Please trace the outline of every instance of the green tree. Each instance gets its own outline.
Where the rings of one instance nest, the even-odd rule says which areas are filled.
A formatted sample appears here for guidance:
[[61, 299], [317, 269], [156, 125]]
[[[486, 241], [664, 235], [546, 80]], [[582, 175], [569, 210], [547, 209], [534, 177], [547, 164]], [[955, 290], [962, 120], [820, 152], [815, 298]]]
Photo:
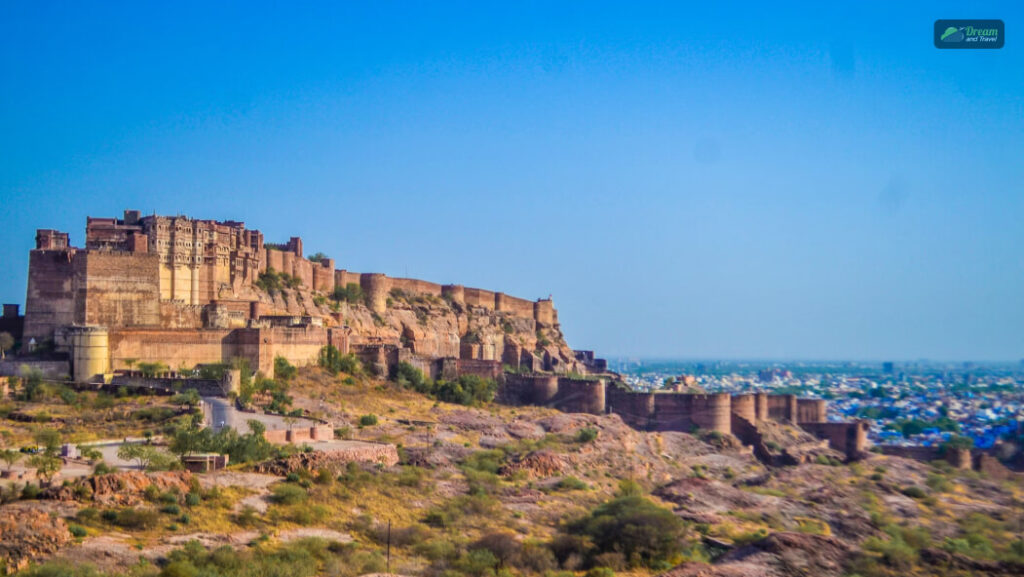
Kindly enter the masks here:
[[640, 496], [623, 496], [600, 505], [587, 516], [568, 525], [568, 533], [587, 537], [592, 544], [591, 557], [604, 553], [621, 552], [631, 564], [637, 566], [655, 567], [668, 561], [681, 551], [686, 531], [685, 523], [671, 512]]
[[22, 386], [22, 391], [21, 396], [23, 400], [30, 401], [37, 401], [43, 396], [43, 377], [42, 372], [35, 368], [23, 367], [21, 380]]
[[0, 332], [0, 359], [5, 358], [6, 351], [10, 350], [14, 346], [15, 342], [13, 337], [10, 333], [6, 332]]
[[138, 368], [142, 373], [144, 377], [152, 378], [161, 373], [166, 372], [169, 368], [167, 364], [160, 361], [153, 362], [138, 362]]
[[205, 429], [200, 426], [199, 419], [202, 418], [198, 415], [193, 415], [191, 418], [187, 419], [185, 423], [177, 427], [170, 436], [168, 447], [171, 452], [180, 456], [188, 455], [207, 450], [212, 444], [212, 436], [209, 429]]
[[139, 443], [126, 443], [121, 445], [117, 452], [118, 458], [128, 461], [135, 461], [140, 470], [146, 470], [156, 461], [160, 461], [161, 453], [157, 448], [150, 445]]
[[34, 439], [44, 450], [40, 453], [32, 456], [29, 462], [31, 466], [35, 467], [38, 476], [48, 482], [60, 470], [63, 463], [59, 456], [60, 438], [59, 433], [52, 429], [44, 429], [34, 433]]
[[287, 383], [291, 381], [297, 374], [297, 368], [290, 363], [287, 359], [281, 356], [276, 356], [274, 360], [274, 378], [282, 382]]
[[7, 463], [7, 471], [10, 471], [15, 463], [21, 458], [21, 453], [14, 449], [0, 449], [0, 461]]
[[172, 403], [181, 406], [195, 407], [199, 405], [201, 401], [198, 391], [194, 389], [189, 389], [175, 395], [171, 400]]

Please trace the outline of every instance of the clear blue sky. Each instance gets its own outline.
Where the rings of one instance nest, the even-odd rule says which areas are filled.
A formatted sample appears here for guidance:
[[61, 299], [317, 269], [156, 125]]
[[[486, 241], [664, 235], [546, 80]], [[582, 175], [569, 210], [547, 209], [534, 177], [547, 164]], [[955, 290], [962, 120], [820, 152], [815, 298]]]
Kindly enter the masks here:
[[[324, 3], [295, 8], [282, 3], [6, 2], [0, 8], [0, 301], [23, 303], [28, 254], [36, 228], [61, 228], [82, 244], [86, 216], [118, 216], [124, 208], [244, 221], [273, 241], [301, 234], [308, 252], [324, 251], [345, 268], [498, 289], [527, 299], [553, 294], [570, 344], [608, 355], [738, 358], [1006, 360], [1024, 358], [1024, 10], [1018, 2], [876, 3], [861, 7], [779, 6], [774, 2], [709, 7], [584, 3]], [[936, 50], [931, 27], [936, 18], [1002, 18], [1009, 37], [1003, 50]]]

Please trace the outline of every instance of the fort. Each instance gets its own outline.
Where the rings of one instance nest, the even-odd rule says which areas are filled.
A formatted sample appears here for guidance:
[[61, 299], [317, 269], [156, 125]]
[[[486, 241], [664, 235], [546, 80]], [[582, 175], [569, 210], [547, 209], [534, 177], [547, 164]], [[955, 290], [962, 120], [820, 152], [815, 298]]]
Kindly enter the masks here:
[[636, 429], [654, 431], [711, 431], [734, 436], [757, 449], [761, 443], [757, 423], [768, 420], [791, 423], [824, 440], [853, 460], [866, 451], [865, 424], [827, 422], [825, 401], [766, 394], [732, 395], [677, 391], [633, 392], [591, 351], [574, 351], [566, 344], [552, 299], [528, 300], [489, 290], [335, 268], [335, 260], [320, 254], [304, 257], [302, 239], [294, 236], [285, 243], [267, 243], [260, 231], [247, 229], [242, 222], [193, 219], [185, 216], [145, 216], [127, 209], [121, 218], [87, 218], [84, 249], [73, 246], [66, 232], [40, 228], [30, 255], [24, 319], [5, 306], [4, 323], [17, 328], [22, 346], [18, 363], [64, 363], [66, 373], [77, 383], [108, 383], [143, 363], [159, 364], [184, 378], [199, 365], [247, 362], [251, 369], [273, 377], [275, 357], [299, 366], [314, 363], [325, 345], [356, 356], [375, 373], [388, 376], [400, 363], [409, 363], [435, 379], [471, 374], [500, 380], [499, 401], [547, 406], [565, 411], [596, 414], [615, 413]]
[[[566, 373], [581, 366], [560, 335], [557, 313], [550, 299], [527, 300], [488, 290], [335, 269], [333, 258], [305, 258], [301, 238], [293, 237], [283, 244], [266, 243], [260, 231], [246, 229], [243, 222], [192, 219], [184, 216], [141, 216], [138, 211], [126, 210], [122, 218], [87, 218], [85, 248], [73, 247], [67, 232], [39, 229], [30, 255], [25, 313], [19, 336], [38, 352], [67, 356], [71, 375], [77, 382], [100, 379], [137, 362], [160, 362], [177, 369], [244, 358], [256, 369], [272, 376], [274, 358], [280, 356], [299, 366], [314, 361], [323, 345], [331, 344], [345, 354], [354, 353], [369, 366], [385, 372], [401, 361], [410, 362], [435, 375], [447, 371], [496, 375], [504, 364]], [[338, 300], [336, 288], [358, 292], [362, 299]]]

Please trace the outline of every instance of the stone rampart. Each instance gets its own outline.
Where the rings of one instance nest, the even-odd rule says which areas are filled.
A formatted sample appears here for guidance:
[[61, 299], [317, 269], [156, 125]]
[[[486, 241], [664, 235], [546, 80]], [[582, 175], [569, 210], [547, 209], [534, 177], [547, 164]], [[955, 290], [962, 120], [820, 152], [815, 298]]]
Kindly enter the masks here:
[[798, 424], [808, 423], [827, 422], [827, 401], [820, 399], [797, 399], [797, 416], [796, 420]]
[[810, 422], [800, 423], [799, 427], [821, 439], [827, 440], [832, 448], [845, 454], [849, 461], [861, 459], [866, 456], [868, 448], [867, 436], [868, 424], [866, 420], [846, 423]]
[[565, 378], [558, 378], [558, 391], [550, 404], [563, 412], [584, 413], [599, 415], [605, 413], [605, 380], [588, 380]]
[[464, 290], [464, 301], [466, 305], [476, 307], [482, 307], [490, 310], [494, 310], [495, 300], [495, 292], [482, 289], [465, 287]]
[[767, 405], [768, 419], [778, 421], [786, 421], [795, 422], [797, 414], [797, 397], [794, 395], [767, 395]]
[[656, 393], [654, 397], [654, 414], [651, 429], [661, 431], [682, 431], [687, 432], [698, 428], [727, 434], [731, 434], [730, 397], [727, 393], [708, 394]]
[[752, 394], [744, 394], [740, 395], [733, 395], [731, 399], [731, 409], [732, 413], [752, 423], [757, 422], [756, 400], [756, 396]]
[[430, 295], [440, 297], [442, 296], [442, 286], [439, 284], [416, 279], [402, 278], [391, 279], [391, 288], [400, 290], [406, 293], [415, 294]]
[[617, 414], [629, 425], [639, 430], [649, 430], [655, 411], [655, 394], [648, 392], [636, 392], [627, 390], [613, 384], [606, 387], [606, 400], [608, 412]]

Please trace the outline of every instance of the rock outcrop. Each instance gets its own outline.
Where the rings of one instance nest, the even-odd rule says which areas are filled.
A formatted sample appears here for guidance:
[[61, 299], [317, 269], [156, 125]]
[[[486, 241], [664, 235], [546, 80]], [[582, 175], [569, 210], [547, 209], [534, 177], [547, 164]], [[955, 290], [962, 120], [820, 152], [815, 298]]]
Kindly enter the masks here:
[[106, 505], [132, 506], [142, 502], [145, 498], [146, 491], [152, 486], [160, 493], [169, 492], [184, 494], [190, 491], [193, 475], [188, 471], [150, 472], [131, 471], [124, 471], [83, 478], [66, 486], [52, 487], [43, 491], [39, 498], [63, 501], [91, 501]]
[[21, 502], [3, 506], [0, 510], [0, 568], [6, 567], [8, 571], [21, 569], [31, 560], [43, 555], [54, 553], [72, 539], [67, 526], [63, 519], [48, 512], [33, 502]]

